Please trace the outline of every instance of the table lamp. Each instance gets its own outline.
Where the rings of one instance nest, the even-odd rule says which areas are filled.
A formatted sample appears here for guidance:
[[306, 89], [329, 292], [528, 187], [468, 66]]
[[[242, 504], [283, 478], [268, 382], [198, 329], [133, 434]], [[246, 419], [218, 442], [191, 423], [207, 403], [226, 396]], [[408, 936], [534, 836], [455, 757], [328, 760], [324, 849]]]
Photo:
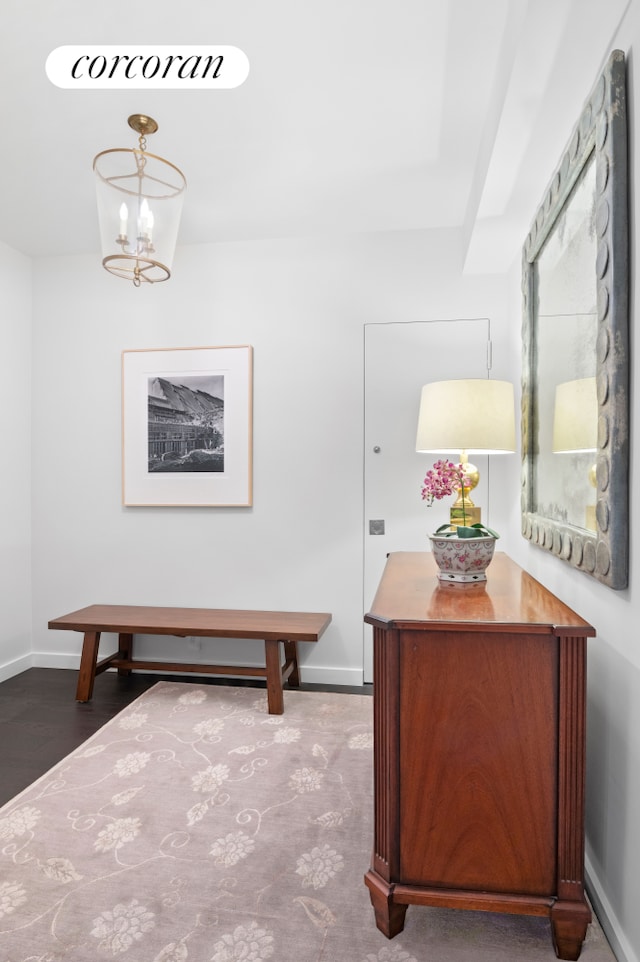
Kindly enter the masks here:
[[416, 451], [421, 453], [434, 452], [457, 457], [462, 465], [467, 480], [450, 512], [450, 523], [457, 525], [464, 523], [468, 525], [481, 522], [481, 509], [473, 503], [468, 492], [477, 486], [479, 479], [478, 469], [467, 460], [469, 453], [483, 454], [513, 453], [515, 449], [514, 387], [510, 382], [486, 379], [460, 379], [428, 383], [422, 387], [416, 443]]

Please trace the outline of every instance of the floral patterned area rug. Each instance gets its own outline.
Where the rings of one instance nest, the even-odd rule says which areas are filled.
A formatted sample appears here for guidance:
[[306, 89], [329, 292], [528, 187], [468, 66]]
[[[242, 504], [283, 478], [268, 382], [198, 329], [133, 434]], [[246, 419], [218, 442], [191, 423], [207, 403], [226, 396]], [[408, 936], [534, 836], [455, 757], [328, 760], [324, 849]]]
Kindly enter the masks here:
[[[264, 690], [161, 681], [42, 778], [0, 810], [0, 962], [98, 962], [112, 958], [130, 962], [515, 962], [555, 959], [547, 920], [409, 907], [405, 930], [390, 942], [377, 930], [363, 875], [368, 868], [372, 843], [372, 698], [366, 695], [285, 691], [285, 715], [268, 715]], [[596, 922], [592, 925], [581, 955], [585, 962], [616, 962]]]

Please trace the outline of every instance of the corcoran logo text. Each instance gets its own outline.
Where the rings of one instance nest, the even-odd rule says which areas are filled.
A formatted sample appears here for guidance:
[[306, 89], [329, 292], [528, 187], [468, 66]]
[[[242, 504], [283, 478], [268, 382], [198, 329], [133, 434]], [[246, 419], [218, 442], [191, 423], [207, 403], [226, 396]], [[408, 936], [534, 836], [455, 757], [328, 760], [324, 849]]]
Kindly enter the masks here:
[[66, 89], [92, 88], [99, 89], [227, 89], [236, 87], [243, 83], [249, 72], [249, 61], [243, 51], [233, 46], [190, 46], [182, 47], [166, 46], [152, 47], [77, 45], [56, 47], [49, 55], [46, 62], [46, 72], [50, 81], [57, 86]]

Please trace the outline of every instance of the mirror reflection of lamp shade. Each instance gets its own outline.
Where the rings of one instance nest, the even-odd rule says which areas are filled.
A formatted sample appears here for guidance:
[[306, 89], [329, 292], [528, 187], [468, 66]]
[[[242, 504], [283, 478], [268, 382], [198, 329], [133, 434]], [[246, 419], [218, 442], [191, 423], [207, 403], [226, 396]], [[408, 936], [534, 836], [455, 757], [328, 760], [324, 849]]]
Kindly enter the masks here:
[[556, 386], [553, 431], [553, 453], [561, 453], [592, 452], [597, 450], [597, 433], [598, 409], [595, 376], [561, 383]]

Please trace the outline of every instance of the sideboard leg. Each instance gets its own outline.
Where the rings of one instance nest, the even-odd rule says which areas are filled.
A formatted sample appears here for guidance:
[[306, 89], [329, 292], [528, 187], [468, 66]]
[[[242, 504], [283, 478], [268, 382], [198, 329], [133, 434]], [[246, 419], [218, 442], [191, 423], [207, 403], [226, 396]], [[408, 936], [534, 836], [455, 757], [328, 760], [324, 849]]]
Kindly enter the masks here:
[[579, 958], [589, 922], [591, 918], [591, 912], [585, 903], [557, 901], [553, 906], [550, 913], [554, 949], [558, 958], [570, 962], [574, 962]]
[[370, 871], [365, 874], [365, 883], [369, 889], [371, 901], [374, 911], [376, 924], [378, 928], [387, 938], [391, 939], [400, 933], [404, 928], [407, 904], [397, 904], [393, 902], [393, 886], [386, 882], [375, 873]]

